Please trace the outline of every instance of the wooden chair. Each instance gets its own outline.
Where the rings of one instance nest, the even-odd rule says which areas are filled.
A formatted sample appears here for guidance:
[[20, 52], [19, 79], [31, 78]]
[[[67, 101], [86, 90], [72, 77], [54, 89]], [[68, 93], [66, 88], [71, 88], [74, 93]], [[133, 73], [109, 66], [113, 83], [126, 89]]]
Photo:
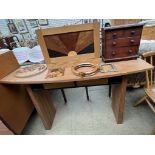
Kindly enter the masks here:
[[[152, 111], [155, 113], [155, 80], [154, 69], [152, 70], [146, 71], [146, 85], [144, 89], [145, 93], [145, 95], [134, 104], [134, 106], [138, 106], [140, 104], [144, 101], [146, 101], [146, 102]], [[151, 51], [147, 52], [142, 55], [143, 59], [149, 63], [154, 66], [155, 62], [155, 51]]]

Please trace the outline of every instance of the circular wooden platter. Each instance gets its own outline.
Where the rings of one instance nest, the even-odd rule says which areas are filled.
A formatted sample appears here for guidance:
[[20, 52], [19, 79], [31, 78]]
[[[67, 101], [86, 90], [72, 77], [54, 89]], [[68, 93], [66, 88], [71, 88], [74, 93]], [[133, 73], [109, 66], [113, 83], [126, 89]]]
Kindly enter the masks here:
[[35, 65], [30, 65], [19, 68], [15, 73], [15, 77], [22, 78], [34, 76], [40, 73], [41, 73], [47, 69], [47, 65], [43, 64], [33, 64]]

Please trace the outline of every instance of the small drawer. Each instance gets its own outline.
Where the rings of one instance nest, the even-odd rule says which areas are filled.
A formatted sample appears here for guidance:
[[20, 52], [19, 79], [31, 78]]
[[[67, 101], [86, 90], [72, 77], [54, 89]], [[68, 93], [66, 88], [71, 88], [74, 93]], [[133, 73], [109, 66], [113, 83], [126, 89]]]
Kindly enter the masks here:
[[130, 28], [129, 30], [125, 32], [125, 36], [129, 37], [140, 36], [141, 37], [142, 32], [142, 28], [135, 28], [137, 29], [133, 28]]
[[105, 34], [105, 39], [113, 39], [125, 37], [125, 31], [121, 30], [122, 31], [118, 30], [114, 30], [110, 31], [106, 31]]
[[133, 46], [138, 45], [139, 47], [140, 41], [140, 36], [135, 36], [137, 37], [133, 37], [121, 38], [117, 39], [107, 40], [105, 41], [105, 45], [107, 49], [110, 48], [110, 49], [113, 48], [118, 47]]
[[132, 46], [130, 47], [120, 47], [107, 50], [107, 51], [104, 55], [104, 57], [109, 59], [110, 58], [121, 58], [130, 56], [137, 55], [139, 48], [138, 46]]
[[128, 29], [116, 30], [106, 31], [105, 34], [105, 38], [108, 39], [114, 39], [127, 37], [140, 36], [141, 36], [142, 30], [142, 28], [132, 28]]

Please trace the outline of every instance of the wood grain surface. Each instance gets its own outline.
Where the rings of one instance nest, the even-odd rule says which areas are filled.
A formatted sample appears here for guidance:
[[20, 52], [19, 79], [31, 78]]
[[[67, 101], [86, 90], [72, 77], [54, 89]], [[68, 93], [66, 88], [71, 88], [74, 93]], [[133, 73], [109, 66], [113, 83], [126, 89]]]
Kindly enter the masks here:
[[1, 120], [0, 121], [0, 135], [13, 135], [13, 132], [9, 130]]
[[126, 92], [127, 80], [127, 76], [123, 76], [122, 82], [119, 84], [113, 84], [112, 87], [112, 107], [116, 120], [117, 123], [119, 124], [123, 122], [123, 114], [124, 110], [125, 98]]
[[6, 85], [0, 84], [0, 118], [4, 123], [12, 132], [16, 134], [20, 134], [24, 128], [31, 114], [34, 109], [32, 102], [29, 97], [24, 86], [22, 85], [10, 85], [4, 84]]
[[[0, 118], [10, 131], [15, 134], [20, 134], [24, 128], [34, 108], [32, 103], [28, 95], [24, 86], [25, 85], [14, 85], [0, 84]], [[13, 56], [13, 52], [9, 51], [0, 55], [0, 79], [6, 76], [10, 73], [14, 71], [19, 68], [19, 65], [14, 55]], [[7, 135], [7, 132], [3, 132], [4, 134], [6, 133]]]
[[99, 34], [100, 36], [99, 29], [99, 23], [93, 23], [89, 24], [83, 24], [66, 26], [54, 28], [41, 29], [37, 30], [38, 41], [42, 49], [46, 64], [50, 64], [54, 57], [56, 57], [54, 60], [60, 57], [64, 62], [67, 58], [70, 51], [75, 51], [78, 55], [74, 56], [80, 59], [79, 55], [83, 55], [86, 53], [93, 53], [94, 58], [99, 58], [100, 56], [100, 39]]
[[[48, 70], [38, 75], [32, 77], [24, 78], [16, 78], [15, 75], [15, 71], [11, 73], [2, 79], [1, 78], [0, 83], [17, 84], [33, 84], [56, 83], [68, 82], [77, 81], [82, 81], [96, 79], [113, 77], [131, 74], [141, 72], [152, 69], [153, 67], [153, 66], [141, 59], [136, 59], [138, 60], [132, 60], [116, 62], [113, 63], [117, 69], [119, 71], [115, 72], [99, 73], [98, 73], [95, 75], [88, 77], [82, 78], [75, 75], [71, 72], [71, 66], [69, 67], [68, 65], [65, 69], [65, 71], [64, 76], [60, 77], [49, 78], [45, 79], [45, 78], [47, 74]], [[96, 65], [100, 63], [101, 61], [100, 57], [95, 59], [89, 59], [89, 62], [96, 64]], [[78, 64], [80, 61], [79, 59]]]
[[9, 51], [0, 55], [0, 79], [4, 77], [18, 68], [19, 68], [19, 64], [16, 59], [13, 53], [14, 52]]
[[49, 91], [47, 90], [35, 91], [34, 92], [28, 84], [26, 87], [28, 94], [29, 94], [32, 101], [42, 121], [44, 125], [45, 129], [51, 129], [52, 124], [55, 116], [56, 111], [54, 106], [50, 97]]
[[155, 25], [151, 25], [149, 26], [144, 26], [142, 34], [142, 39], [145, 40], [155, 40]]

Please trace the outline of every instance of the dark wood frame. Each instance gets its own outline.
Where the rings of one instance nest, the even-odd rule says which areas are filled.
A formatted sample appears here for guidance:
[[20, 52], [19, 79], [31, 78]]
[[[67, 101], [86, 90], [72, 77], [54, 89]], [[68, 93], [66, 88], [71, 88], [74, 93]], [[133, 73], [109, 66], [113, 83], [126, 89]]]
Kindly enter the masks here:
[[[94, 44], [94, 58], [99, 58], [100, 56], [100, 40], [99, 35], [100, 35], [99, 31], [100, 31], [99, 27], [99, 23], [92, 23], [90, 24], [83, 24], [67, 26], [54, 28], [40, 29], [36, 31], [36, 33], [38, 37], [38, 41], [41, 47], [45, 60], [46, 64], [50, 64], [52, 58], [49, 57], [48, 50], [46, 46], [45, 39], [44, 41], [44, 36], [51, 35], [66, 33], [72, 32], [85, 31], [89, 30], [93, 30]], [[67, 57], [64, 57], [64, 59], [67, 59]], [[86, 54], [89, 55], [91, 54]], [[54, 58], [57, 59], [59, 58]], [[78, 58], [78, 55], [77, 56]]]
[[[18, 31], [15, 24], [13, 23], [8, 23], [7, 25], [9, 29], [12, 34], [18, 34]], [[14, 32], [11, 27], [11, 26], [13, 26]]]

